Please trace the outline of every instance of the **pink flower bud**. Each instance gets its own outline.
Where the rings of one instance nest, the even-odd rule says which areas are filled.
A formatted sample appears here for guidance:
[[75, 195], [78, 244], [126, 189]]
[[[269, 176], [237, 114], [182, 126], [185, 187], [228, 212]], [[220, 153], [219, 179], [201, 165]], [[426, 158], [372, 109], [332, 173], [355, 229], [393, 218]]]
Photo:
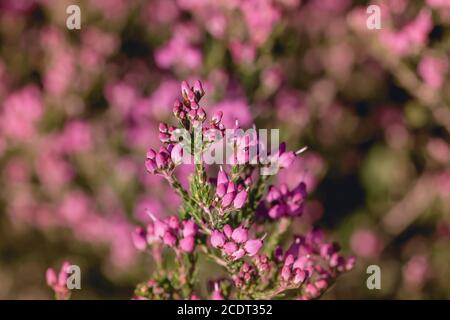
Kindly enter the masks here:
[[171, 216], [167, 218], [167, 223], [170, 228], [175, 230], [177, 231], [180, 226], [180, 224], [179, 220], [177, 216]]
[[286, 266], [291, 266], [294, 262], [295, 259], [293, 255], [291, 254], [290, 254], [286, 256], [284, 264]]
[[223, 115], [223, 112], [221, 111], [217, 111], [219, 112], [214, 113], [212, 118], [211, 120], [214, 124], [218, 124], [221, 120]]
[[248, 232], [244, 227], [240, 226], [234, 230], [231, 237], [237, 243], [243, 243], [247, 241], [248, 239]]
[[165, 153], [163, 153], [159, 152], [156, 156], [155, 158], [156, 164], [159, 169], [161, 169], [165, 168], [168, 164], [167, 157]]
[[147, 246], [147, 238], [146, 233], [144, 229], [140, 227], [137, 227], [132, 233], [132, 240], [135, 247], [139, 250], [145, 250], [145, 249]]
[[145, 162], [145, 166], [148, 172], [152, 174], [154, 174], [157, 168], [157, 166], [155, 160], [149, 159], [148, 158]]
[[276, 205], [269, 209], [268, 214], [270, 218], [274, 219], [278, 219], [282, 217], [286, 214], [287, 209], [286, 205], [282, 204], [276, 204]]
[[354, 267], [356, 262], [356, 258], [353, 256], [352, 256], [348, 258], [346, 262], [345, 269], [348, 271], [352, 270]]
[[227, 185], [229, 181], [228, 177], [225, 171], [224, 171], [221, 166], [219, 173], [218, 174], [217, 181], [217, 185], [224, 184], [226, 184]]
[[232, 254], [232, 257], [233, 261], [236, 261], [240, 259], [246, 254], [245, 250], [241, 248], [242, 249], [239, 249]]
[[183, 237], [187, 237], [194, 236], [196, 235], [198, 231], [198, 227], [192, 219], [188, 220], [183, 222]]
[[203, 122], [206, 118], [206, 113], [203, 108], [199, 108], [197, 111], [197, 115], [199, 120]]
[[218, 283], [216, 282], [214, 285], [214, 290], [212, 294], [212, 300], [224, 300], [224, 298], [220, 290], [220, 287]]
[[249, 256], [253, 256], [258, 253], [258, 252], [261, 248], [263, 244], [263, 243], [261, 240], [257, 239], [255, 240], [248, 240], [245, 244], [245, 249], [247, 252]]
[[175, 246], [177, 238], [176, 240], [176, 238], [172, 233], [168, 232], [166, 232], [163, 237], [163, 241], [167, 246], [171, 247]]
[[294, 262], [293, 267], [295, 269], [305, 269], [310, 263], [309, 258], [308, 260], [307, 256], [301, 256]]
[[220, 198], [222, 198], [226, 193], [226, 185], [224, 184], [220, 184], [219, 186], [218, 184], [216, 191], [216, 195]]
[[50, 268], [48, 268], [46, 272], [46, 279], [47, 285], [51, 287], [55, 285], [56, 285], [57, 281], [57, 277], [55, 272], [54, 269]]
[[332, 267], [338, 267], [344, 264], [345, 263], [343, 257], [338, 254], [339, 253], [334, 253], [331, 257], [329, 261], [329, 265]]
[[226, 207], [230, 206], [233, 201], [235, 197], [235, 193], [233, 192], [229, 193], [228, 193], [222, 198], [222, 202], [221, 203], [223, 208], [228, 208]]
[[178, 143], [179, 144], [175, 144], [171, 151], [171, 158], [174, 164], [177, 165], [183, 162], [183, 149], [182, 145]]
[[61, 269], [58, 275], [58, 285], [61, 286], [66, 287], [67, 280], [68, 278], [68, 268], [70, 267], [70, 263], [68, 261], [64, 261], [66, 262], [63, 262]]
[[164, 133], [160, 132], [158, 136], [160, 141], [164, 143], [169, 142], [170, 140], [170, 135], [168, 133]]
[[166, 133], [168, 132], [168, 128], [167, 124], [163, 123], [160, 123], [159, 126], [159, 132], [162, 133]]
[[146, 157], [148, 159], [154, 159], [156, 155], [155, 149], [154, 151], [151, 147], [147, 152]]
[[228, 224], [226, 224], [223, 229], [223, 231], [225, 235], [228, 239], [231, 238], [232, 233], [233, 231], [230, 225]]
[[324, 279], [320, 279], [318, 280], [314, 283], [315, 287], [319, 289], [320, 290], [324, 289], [328, 286], [328, 282]]
[[272, 202], [280, 199], [282, 195], [278, 188], [275, 188], [277, 187], [271, 185], [269, 188], [268, 192], [266, 196], [266, 198], [268, 202]]
[[188, 253], [192, 253], [194, 251], [195, 247], [195, 239], [193, 236], [189, 236], [180, 240], [180, 249], [184, 252]]
[[217, 230], [213, 230], [211, 234], [211, 239], [210, 237], [211, 245], [215, 248], [222, 248], [225, 242], [225, 237], [222, 232], [221, 232]]
[[288, 168], [292, 163], [296, 157], [295, 153], [291, 151], [292, 152], [287, 152], [280, 155], [278, 162], [280, 168]]
[[205, 93], [204, 89], [203, 88], [202, 83], [198, 80], [196, 80], [193, 87], [193, 91], [197, 96], [199, 98], [203, 97]]
[[232, 255], [238, 249], [237, 245], [233, 242], [227, 242], [223, 247], [226, 254], [228, 255]]
[[158, 219], [155, 219], [154, 224], [154, 232], [156, 237], [163, 238], [166, 233], [168, 232], [169, 226], [164, 222]]
[[181, 86], [181, 92], [184, 99], [188, 100], [188, 96], [191, 91], [190, 87], [187, 81], [182, 81]]
[[236, 196], [234, 200], [233, 204], [235, 208], [239, 209], [243, 207], [247, 199], [247, 193], [245, 190], [241, 190]]
[[319, 290], [312, 284], [310, 283], [306, 285], [305, 292], [310, 296], [313, 298], [317, 297], [320, 293]]
[[295, 270], [295, 275], [293, 280], [294, 284], [298, 285], [299, 284], [304, 282], [307, 276], [306, 272], [302, 270], [298, 269]]
[[292, 267], [284, 265], [286, 266], [283, 266], [283, 267], [281, 271], [281, 277], [283, 281], [289, 281], [289, 280], [291, 276], [291, 268]]
[[228, 193], [231, 193], [237, 190], [236, 189], [236, 188], [234, 183], [230, 181], [229, 183], [228, 181], [227, 190], [226, 192]]

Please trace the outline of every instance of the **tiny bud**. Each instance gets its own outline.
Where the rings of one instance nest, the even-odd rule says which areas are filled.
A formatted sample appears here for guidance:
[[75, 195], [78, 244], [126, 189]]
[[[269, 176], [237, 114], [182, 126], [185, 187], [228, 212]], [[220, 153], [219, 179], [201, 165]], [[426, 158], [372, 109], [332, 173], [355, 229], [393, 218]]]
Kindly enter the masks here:
[[167, 133], [168, 132], [168, 128], [167, 124], [163, 123], [160, 123], [159, 126], [159, 132], [163, 133]]
[[47, 285], [51, 287], [55, 285], [57, 282], [57, 277], [55, 272], [52, 268], [48, 268], [46, 272], [46, 279]]
[[188, 253], [192, 253], [194, 251], [195, 247], [195, 238], [192, 236], [188, 236], [190, 237], [186, 237], [180, 240], [180, 249], [184, 252]]
[[288, 282], [291, 276], [291, 270], [290, 266], [283, 266], [282, 270], [281, 271], [281, 276], [282, 280], [287, 282], [287, 280]]
[[214, 290], [212, 294], [212, 300], [224, 300], [224, 298], [220, 290], [219, 284], [216, 282], [214, 286]]
[[298, 269], [295, 270], [295, 275], [293, 281], [296, 285], [304, 282], [306, 278], [306, 272], [302, 270]]

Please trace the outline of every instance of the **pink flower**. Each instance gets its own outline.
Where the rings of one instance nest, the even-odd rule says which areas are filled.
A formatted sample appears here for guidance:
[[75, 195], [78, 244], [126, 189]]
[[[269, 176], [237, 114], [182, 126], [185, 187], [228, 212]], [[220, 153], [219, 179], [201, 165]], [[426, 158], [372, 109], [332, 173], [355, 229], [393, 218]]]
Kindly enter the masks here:
[[263, 243], [261, 240], [257, 239], [255, 240], [248, 240], [245, 244], [245, 249], [247, 253], [249, 256], [253, 256], [256, 255], [261, 248], [263, 244]]
[[188, 237], [197, 235], [198, 227], [192, 219], [188, 220], [183, 222], [183, 237]]
[[140, 227], [139, 227], [135, 229], [132, 234], [132, 240], [135, 247], [139, 250], [145, 250], [145, 249], [147, 246], [147, 238], [146, 233], [144, 229]]
[[191, 253], [194, 251], [195, 247], [195, 239], [193, 236], [189, 236], [180, 240], [180, 249], [184, 252]]
[[248, 231], [244, 227], [240, 226], [234, 230], [231, 237], [237, 243], [243, 243], [247, 241], [248, 239]]
[[53, 287], [57, 282], [57, 277], [56, 273], [53, 268], [48, 268], [46, 272], [46, 281], [48, 286]]
[[236, 196], [234, 200], [233, 205], [235, 208], [239, 209], [243, 207], [247, 199], [247, 193], [245, 190], [241, 190]]
[[238, 250], [238, 246], [233, 242], [227, 242], [223, 247], [224, 251], [227, 255], [231, 255], [236, 251]]
[[223, 229], [223, 231], [225, 235], [228, 239], [230, 239], [233, 231], [232, 227], [228, 224], [226, 224]]
[[216, 248], [222, 248], [225, 242], [225, 237], [222, 232], [218, 231], [219, 230], [215, 230], [213, 231], [212, 231], [210, 240], [213, 247]]
[[233, 260], [235, 261], [240, 259], [246, 254], [245, 250], [241, 248], [236, 251], [231, 255]]

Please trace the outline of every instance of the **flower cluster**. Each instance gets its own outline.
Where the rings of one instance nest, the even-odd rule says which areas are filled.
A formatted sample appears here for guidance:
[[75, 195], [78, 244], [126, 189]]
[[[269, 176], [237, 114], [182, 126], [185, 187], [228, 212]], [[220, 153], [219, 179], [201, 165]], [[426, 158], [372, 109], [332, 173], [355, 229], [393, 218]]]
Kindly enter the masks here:
[[[189, 184], [190, 190], [186, 190], [173, 174], [176, 166], [174, 151], [177, 146], [172, 135], [178, 129], [161, 123], [159, 140], [164, 144], [157, 154], [152, 148], [147, 154], [146, 167], [149, 172], [163, 176], [182, 199], [179, 219], [176, 215], [160, 219], [151, 214], [152, 221], [144, 228], [138, 227], [133, 234], [133, 241], [140, 250], [151, 249], [158, 266], [153, 279], [136, 287], [136, 298], [162, 299], [198, 298], [195, 292], [197, 257], [201, 253], [224, 268], [229, 273], [229, 279], [213, 281], [211, 297], [215, 299], [238, 298], [271, 299], [293, 291], [296, 298], [317, 298], [329, 287], [339, 274], [352, 268], [354, 263], [352, 258], [346, 259], [338, 253], [337, 245], [326, 243], [320, 233], [314, 230], [305, 236], [297, 236], [284, 254], [280, 242], [281, 236], [288, 230], [279, 223], [287, 223], [282, 217], [299, 217], [302, 213], [307, 194], [305, 182], [290, 191], [287, 186], [266, 186], [270, 176], [258, 174], [260, 168], [267, 165], [262, 163], [241, 162], [231, 162], [229, 171], [220, 165], [216, 178], [212, 177], [204, 162], [197, 163]], [[203, 123], [208, 117], [199, 103], [204, 94], [203, 85], [198, 81], [191, 87], [185, 80], [181, 86], [182, 99], [175, 102], [174, 113], [183, 128], [188, 130], [190, 136], [194, 135], [199, 122]], [[287, 151], [284, 142], [270, 157], [275, 158], [278, 169], [286, 169], [301, 152]], [[178, 269], [168, 271], [160, 261], [163, 248], [174, 250]], [[223, 113], [216, 113], [202, 129], [213, 128], [222, 132], [226, 128], [221, 122]], [[239, 148], [245, 152], [250, 143], [259, 144], [258, 138], [244, 136], [232, 136], [235, 142], [244, 143]], [[275, 223], [275, 229], [268, 229], [264, 221], [257, 219], [257, 208], [265, 207], [271, 223]], [[212, 140], [205, 139], [198, 146], [202, 151]], [[223, 139], [224, 135], [220, 134], [214, 138]], [[263, 191], [268, 187], [266, 197]], [[181, 157], [180, 151], [175, 152]]]
[[222, 232], [218, 230], [213, 230], [211, 234], [210, 239], [211, 245], [215, 248], [220, 248], [225, 256], [229, 257], [233, 262], [242, 258], [246, 255], [251, 256], [249, 257], [256, 255], [263, 245], [263, 241], [260, 239], [249, 239], [248, 230], [242, 226], [237, 227], [233, 230], [231, 226], [227, 224], [223, 228]]
[[268, 192], [266, 196], [266, 200], [268, 204], [269, 208], [267, 211], [268, 216], [273, 219], [277, 219], [285, 216], [292, 217], [296, 217], [300, 216], [303, 212], [304, 204], [307, 195], [305, 183], [301, 182], [297, 187], [292, 190], [289, 190], [286, 184], [283, 184], [278, 187], [272, 185], [268, 187]]
[[215, 202], [220, 209], [220, 214], [224, 214], [228, 207], [230, 211], [231, 210], [241, 209], [245, 204], [247, 200], [248, 194], [246, 190], [244, 184], [237, 184], [229, 180], [228, 176], [221, 166], [218, 174], [216, 187], [215, 198]]
[[190, 253], [194, 252], [196, 241], [196, 236], [198, 232], [198, 227], [192, 219], [181, 221], [174, 215], [162, 220], [155, 217], [154, 215], [150, 214], [153, 220], [147, 225], [146, 229], [139, 227], [136, 228], [132, 234], [133, 243], [140, 250], [145, 250], [149, 244], [160, 243], [172, 248], [178, 248], [181, 252]]

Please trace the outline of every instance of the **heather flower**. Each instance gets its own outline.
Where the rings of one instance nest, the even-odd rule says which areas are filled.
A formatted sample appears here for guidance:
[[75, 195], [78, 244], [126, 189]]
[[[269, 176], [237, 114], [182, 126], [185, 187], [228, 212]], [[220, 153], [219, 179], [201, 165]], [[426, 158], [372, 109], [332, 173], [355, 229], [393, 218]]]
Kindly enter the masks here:
[[[253, 144], [260, 145], [257, 135], [250, 136], [233, 134], [227, 138], [238, 145], [238, 150], [232, 155], [234, 160], [228, 173], [221, 165], [216, 178], [208, 178], [208, 174], [201, 163], [197, 164], [190, 183], [190, 193], [179, 183], [173, 173], [175, 167], [183, 156], [181, 148], [172, 144], [171, 133], [178, 129], [165, 123], [160, 123], [158, 128], [160, 141], [164, 144], [157, 153], [154, 149], [149, 149], [146, 155], [146, 167], [149, 173], [163, 176], [182, 199], [184, 216], [181, 220], [174, 215], [161, 220], [150, 213], [152, 220], [146, 230], [138, 227], [133, 234], [133, 240], [136, 246], [141, 249], [162, 244], [175, 251], [179, 267], [177, 274], [181, 282], [187, 285], [194, 260], [185, 261], [181, 255], [194, 253], [197, 242], [202, 246], [202, 250], [227, 269], [236, 288], [244, 295], [265, 298], [270, 298], [285, 290], [298, 289], [305, 284], [310, 287], [305, 292], [304, 298], [314, 298], [327, 288], [330, 282], [326, 280], [334, 278], [340, 273], [351, 269], [354, 264], [354, 258], [347, 259], [338, 253], [339, 249], [337, 245], [324, 242], [324, 236], [320, 230], [313, 230], [304, 236], [295, 236], [293, 241], [284, 254], [280, 245], [272, 248], [273, 258], [260, 253], [264, 244], [263, 239], [267, 236], [252, 238], [249, 231], [255, 224], [250, 217], [257, 212], [248, 211], [250, 204], [266, 208], [267, 214], [272, 220], [284, 217], [296, 217], [302, 215], [306, 194], [306, 185], [302, 182], [290, 191], [285, 183], [278, 186], [269, 186], [266, 196], [256, 193], [252, 173], [259, 165], [249, 163], [248, 147]], [[222, 133], [226, 128], [222, 121], [224, 116], [223, 112], [216, 112], [207, 122], [208, 116], [200, 104], [205, 92], [202, 83], [197, 80], [192, 87], [186, 80], [181, 83], [181, 99], [175, 101], [173, 111], [181, 126], [193, 135], [193, 128], [199, 125], [204, 125], [202, 132], [212, 129], [220, 131], [218, 137], [207, 136], [206, 144], [224, 137]], [[270, 156], [278, 168], [287, 169], [296, 157], [303, 149], [298, 152], [287, 151], [284, 142], [275, 153]], [[168, 292], [153, 284], [144, 286], [141, 294], [148, 297], [166, 295]], [[272, 284], [272, 290], [253, 292], [260, 282], [269, 285], [271, 275], [276, 274], [279, 280]], [[224, 294], [218, 282], [215, 282], [212, 297], [216, 299], [223, 299]], [[239, 172], [239, 167], [244, 165], [249, 167], [249, 172]], [[240, 129], [238, 121], [234, 125], [234, 130]], [[207, 235], [208, 242], [204, 243], [203, 235]], [[323, 260], [323, 265], [317, 264], [319, 259]], [[173, 274], [169, 273], [166, 278], [171, 278]]]
[[69, 299], [70, 295], [70, 290], [67, 288], [68, 270], [67, 270], [70, 265], [69, 261], [65, 261], [62, 265], [60, 271], [57, 273], [53, 268], [48, 268], [46, 272], [46, 279], [47, 285], [51, 287], [55, 294], [55, 298], [59, 300], [65, 300]]
[[213, 230], [211, 236], [211, 240], [210, 238], [211, 243], [214, 248], [220, 248], [224, 246], [225, 242], [225, 237], [223, 233], [217, 230]]

